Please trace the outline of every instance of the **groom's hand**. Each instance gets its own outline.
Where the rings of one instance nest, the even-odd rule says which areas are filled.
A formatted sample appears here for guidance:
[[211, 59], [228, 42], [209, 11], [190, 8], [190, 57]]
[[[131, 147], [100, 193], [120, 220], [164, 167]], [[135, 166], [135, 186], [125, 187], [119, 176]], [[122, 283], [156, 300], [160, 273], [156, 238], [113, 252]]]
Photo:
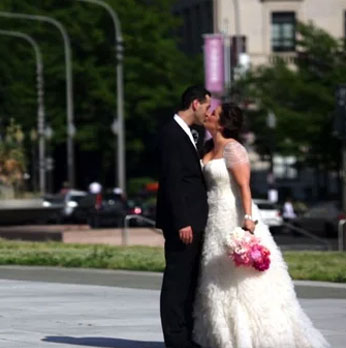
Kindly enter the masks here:
[[191, 244], [193, 240], [193, 233], [191, 225], [183, 228], [182, 227], [179, 231], [179, 236], [182, 242], [187, 245], [187, 244]]

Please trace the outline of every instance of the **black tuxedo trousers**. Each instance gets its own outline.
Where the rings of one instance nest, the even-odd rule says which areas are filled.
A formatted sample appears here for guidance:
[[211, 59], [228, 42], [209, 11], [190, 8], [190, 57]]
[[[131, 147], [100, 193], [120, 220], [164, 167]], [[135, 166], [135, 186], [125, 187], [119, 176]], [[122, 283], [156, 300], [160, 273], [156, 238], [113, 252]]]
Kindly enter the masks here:
[[[175, 121], [171, 120], [161, 131], [158, 144], [159, 178], [159, 188], [157, 200], [157, 227], [162, 228], [165, 239], [165, 253], [166, 265], [163, 279], [160, 305], [162, 326], [165, 342], [167, 348], [192, 348], [192, 337], [193, 319], [192, 312], [197, 283], [204, 229], [206, 224], [208, 212], [206, 189], [198, 154], [189, 137]], [[191, 225], [193, 232], [193, 242], [188, 245], [183, 244], [179, 237], [179, 229]]]

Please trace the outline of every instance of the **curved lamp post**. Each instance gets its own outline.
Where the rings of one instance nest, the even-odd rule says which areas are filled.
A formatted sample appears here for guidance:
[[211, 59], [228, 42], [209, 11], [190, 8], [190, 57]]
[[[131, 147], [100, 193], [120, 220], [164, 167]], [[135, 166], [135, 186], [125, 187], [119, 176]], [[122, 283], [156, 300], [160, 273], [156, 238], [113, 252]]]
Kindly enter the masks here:
[[51, 17], [39, 15], [33, 15], [29, 14], [17, 13], [6, 12], [0, 11], [0, 17], [21, 19], [46, 22], [51, 24], [55, 26], [59, 31], [63, 37], [65, 54], [66, 74], [66, 93], [67, 115], [67, 171], [68, 181], [73, 188], [75, 184], [74, 151], [74, 147], [73, 138], [75, 133], [74, 118], [73, 91], [72, 62], [72, 54], [70, 40], [69, 36], [64, 26], [58, 21]]
[[45, 118], [44, 95], [44, 88], [43, 65], [42, 56], [41, 51], [36, 41], [30, 36], [24, 33], [16, 31], [0, 30], [0, 35], [8, 36], [23, 39], [27, 41], [32, 47], [35, 53], [36, 62], [37, 84], [37, 98], [38, 102], [37, 119], [37, 124], [39, 140], [39, 185], [41, 196], [45, 193], [46, 184], [45, 175], [45, 138], [44, 134], [45, 126]]
[[115, 37], [116, 66], [117, 80], [117, 116], [114, 120], [112, 127], [114, 134], [117, 134], [117, 153], [115, 161], [118, 165], [116, 170], [117, 186], [121, 188], [125, 193], [126, 189], [126, 175], [125, 152], [125, 137], [124, 114], [124, 99], [123, 76], [123, 40], [121, 28], [121, 24], [117, 15], [113, 8], [103, 0], [76, 0], [82, 2], [91, 3], [103, 7], [108, 12], [112, 19], [114, 25]]

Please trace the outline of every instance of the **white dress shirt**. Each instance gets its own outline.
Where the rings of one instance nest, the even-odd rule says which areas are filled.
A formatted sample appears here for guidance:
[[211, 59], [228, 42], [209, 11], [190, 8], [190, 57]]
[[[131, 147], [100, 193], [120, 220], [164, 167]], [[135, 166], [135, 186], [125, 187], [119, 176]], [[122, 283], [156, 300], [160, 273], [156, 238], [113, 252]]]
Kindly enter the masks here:
[[177, 114], [175, 114], [174, 117], [174, 119], [178, 124], [184, 131], [189, 137], [193, 145], [196, 149], [197, 151], [196, 143], [195, 145], [194, 139], [192, 135], [191, 131], [187, 123]]

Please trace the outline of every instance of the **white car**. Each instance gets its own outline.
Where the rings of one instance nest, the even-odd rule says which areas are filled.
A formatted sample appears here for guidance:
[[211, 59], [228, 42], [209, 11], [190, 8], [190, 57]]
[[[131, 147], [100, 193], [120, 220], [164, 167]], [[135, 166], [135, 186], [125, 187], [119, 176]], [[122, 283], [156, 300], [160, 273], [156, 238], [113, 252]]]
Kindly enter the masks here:
[[87, 196], [87, 192], [83, 191], [75, 190], [71, 189], [65, 194], [49, 195], [44, 198], [43, 203], [43, 207], [61, 207], [60, 217], [59, 220], [62, 221], [73, 221], [75, 217], [74, 215], [75, 211], [79, 204], [80, 200]]
[[66, 194], [64, 198], [64, 207], [63, 211], [64, 219], [68, 220], [69, 219], [73, 219], [74, 209], [78, 206], [79, 202], [82, 198], [86, 197], [87, 193], [88, 192], [75, 190], [71, 190], [66, 193]]
[[261, 199], [254, 199], [254, 203], [258, 206], [262, 218], [264, 223], [273, 231], [278, 230], [282, 227], [283, 223], [283, 219], [281, 215], [281, 212], [278, 206], [274, 203], [267, 200]]

